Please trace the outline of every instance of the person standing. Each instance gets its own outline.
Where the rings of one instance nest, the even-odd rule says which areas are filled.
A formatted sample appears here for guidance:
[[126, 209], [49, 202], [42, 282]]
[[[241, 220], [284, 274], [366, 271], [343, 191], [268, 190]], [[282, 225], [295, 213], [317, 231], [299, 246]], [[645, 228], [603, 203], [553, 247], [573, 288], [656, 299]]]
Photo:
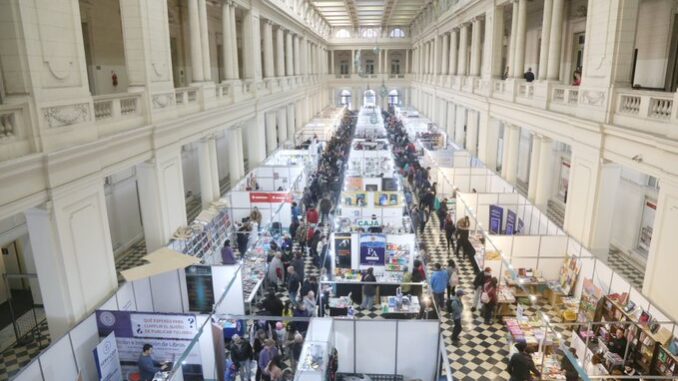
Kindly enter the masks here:
[[447, 271], [442, 269], [440, 263], [434, 263], [434, 271], [431, 277], [430, 282], [431, 288], [436, 305], [437, 309], [441, 310], [445, 307], [444, 300], [445, 302], [444, 296], [449, 282], [448, 275]]
[[321, 199], [319, 206], [321, 215], [321, 222], [322, 224], [326, 224], [330, 214], [332, 207], [332, 203], [328, 196], [327, 195]]
[[456, 229], [453, 219], [451, 215], [447, 215], [444, 221], [445, 236], [447, 243], [447, 250], [449, 254], [450, 250], [455, 251], [455, 247], [454, 236]]
[[141, 380], [146, 381], [152, 381], [156, 373], [163, 370], [167, 369], [167, 364], [158, 362], [152, 358], [153, 348], [152, 344], [144, 344], [142, 348], [142, 352], [138, 359], [138, 367]]
[[271, 381], [268, 365], [273, 358], [278, 355], [278, 351], [276, 347], [276, 342], [272, 339], [268, 338], [264, 340], [264, 347], [259, 355], [258, 360], [258, 366], [261, 371], [262, 380], [267, 381]]
[[466, 249], [466, 245], [470, 244], [469, 239], [470, 220], [468, 216], [465, 216], [458, 220], [456, 228], [457, 234], [457, 246], [455, 250], [455, 255], [458, 255], [459, 249], [462, 249], [462, 253]]
[[491, 279], [491, 267], [486, 267], [483, 272], [479, 272], [475, 277], [473, 281], [474, 290], [474, 294], [473, 303], [471, 311], [475, 312], [477, 307], [480, 303], [480, 299], [483, 291], [483, 287], [487, 281]]
[[277, 290], [278, 285], [283, 281], [284, 272], [282, 258], [282, 253], [275, 253], [268, 266], [267, 277], [270, 286], [273, 290]]
[[449, 259], [446, 270], [448, 275], [448, 288], [447, 286], [448, 297], [452, 297], [455, 293], [456, 287], [459, 283], [459, 277], [458, 270], [455, 263], [453, 259]]
[[532, 374], [541, 378], [541, 374], [536, 367], [529, 353], [526, 352], [527, 344], [523, 342], [517, 342], [514, 347], [519, 351], [510, 358], [507, 370], [510, 375], [509, 381], [528, 381], [532, 380]]
[[464, 306], [460, 298], [464, 295], [464, 291], [460, 289], [453, 294], [450, 299], [450, 306], [449, 310], [451, 317], [454, 322], [454, 326], [452, 335], [451, 340], [456, 344], [459, 340], [459, 336], [462, 330], [462, 315]]
[[253, 351], [250, 343], [242, 339], [239, 335], [235, 334], [232, 337], [232, 343], [230, 348], [231, 360], [237, 365], [241, 380], [251, 380], [251, 362], [253, 354]]
[[293, 305], [297, 305], [297, 300], [298, 292], [301, 286], [301, 282], [298, 275], [295, 270], [293, 266], [288, 266], [288, 275], [287, 286], [290, 300]]
[[483, 292], [481, 295], [481, 301], [483, 304], [483, 309], [484, 323], [488, 325], [492, 323], [492, 320], [497, 302], [497, 287], [498, 281], [496, 277], [492, 277], [489, 282], [486, 282], [483, 288]]
[[236, 262], [233, 250], [230, 243], [229, 239], [225, 240], [224, 245], [221, 250], [222, 264], [227, 265], [231, 265], [236, 263]]
[[295, 252], [294, 258], [291, 262], [290, 265], [293, 267], [299, 278], [301, 280], [305, 279], [305, 263], [303, 258], [302, 257], [301, 252], [297, 252], [296, 254]]
[[531, 67], [529, 68], [528, 68], [527, 72], [524, 73], [524, 79], [529, 83], [534, 81], [535, 77]]
[[307, 210], [306, 215], [306, 220], [308, 224], [317, 224], [319, 221], [319, 214], [317, 210], [316, 211], [315, 206], [312, 206]]
[[[366, 284], [363, 287], [363, 292], [364, 296], [361, 305], [361, 309], [370, 309], [373, 307], [376, 294], [376, 285]], [[367, 269], [366, 274], [362, 277], [361, 282], [370, 283], [376, 283], [376, 278], [373, 274], [373, 268], [371, 267]]]

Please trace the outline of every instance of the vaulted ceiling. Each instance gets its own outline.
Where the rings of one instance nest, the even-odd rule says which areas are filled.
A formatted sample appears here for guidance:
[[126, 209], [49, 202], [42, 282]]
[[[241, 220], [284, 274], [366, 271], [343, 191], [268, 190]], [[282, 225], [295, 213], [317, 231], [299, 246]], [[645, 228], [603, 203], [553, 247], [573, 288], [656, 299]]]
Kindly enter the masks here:
[[330, 25], [334, 27], [351, 27], [356, 28], [364, 26], [405, 26], [409, 25], [425, 4], [426, 0], [311, 0], [313, 5]]

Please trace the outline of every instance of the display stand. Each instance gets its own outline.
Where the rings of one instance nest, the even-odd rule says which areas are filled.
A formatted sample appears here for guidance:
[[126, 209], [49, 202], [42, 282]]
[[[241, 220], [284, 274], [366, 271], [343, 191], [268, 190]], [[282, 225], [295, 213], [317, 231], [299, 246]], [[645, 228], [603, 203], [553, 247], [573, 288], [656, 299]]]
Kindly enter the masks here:
[[320, 381], [329, 380], [328, 373], [328, 369], [330, 354], [334, 347], [333, 322], [332, 318], [316, 318], [311, 320], [302, 349], [295, 375], [294, 381]]

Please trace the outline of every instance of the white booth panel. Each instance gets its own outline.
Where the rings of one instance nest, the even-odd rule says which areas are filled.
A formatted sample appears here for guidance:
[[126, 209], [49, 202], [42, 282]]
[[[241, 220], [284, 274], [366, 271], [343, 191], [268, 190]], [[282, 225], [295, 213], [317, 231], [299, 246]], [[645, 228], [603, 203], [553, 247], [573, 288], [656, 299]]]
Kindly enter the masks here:
[[332, 335], [333, 331], [333, 318], [314, 318], [311, 322], [308, 330], [306, 334], [305, 340], [312, 341], [328, 342], [329, 343], [333, 341]]
[[203, 377], [208, 380], [212, 379], [217, 380], [216, 373], [214, 344], [212, 334], [211, 323], [204, 324], [208, 319], [208, 315], [197, 315], [197, 321], [198, 327], [204, 327], [200, 335], [198, 344], [200, 349], [200, 356], [202, 365]]
[[582, 256], [584, 250], [582, 245], [576, 240], [572, 238], [568, 237], [567, 248], [567, 253], [572, 256], [578, 256], [576, 257]]
[[21, 373], [13, 379], [15, 381], [43, 381], [43, 379], [40, 367], [40, 362], [36, 360], [26, 367], [22, 369]]
[[650, 303], [639, 291], [634, 288], [631, 288], [631, 290], [629, 294], [629, 300], [633, 301], [635, 304], [644, 310], [648, 310], [650, 305]]
[[521, 198], [521, 196], [517, 193], [498, 193], [498, 203], [501, 205], [506, 205], [510, 206], [523, 205], [525, 204], [525, 200]]
[[132, 283], [126, 282], [119, 289], [116, 295], [118, 308], [122, 311], [136, 311], [137, 309], [135, 297], [133, 288]]
[[611, 288], [610, 293], [620, 293], [618, 294], [630, 292], [631, 285], [619, 275], [615, 273], [614, 274], [611, 284]]
[[593, 278], [593, 283], [602, 290], [603, 294], [609, 294], [613, 272], [606, 264], [601, 261], [597, 261], [595, 271]]
[[50, 346], [42, 355], [39, 360], [45, 380], [76, 380], [78, 376], [78, 371], [74, 360], [74, 356], [71, 347], [69, 337], [68, 335], [63, 337], [58, 341]]
[[175, 313], [184, 311], [184, 307], [183, 298], [177, 297], [182, 295], [185, 290], [182, 290], [182, 283], [180, 280], [180, 271], [170, 271], [165, 273], [154, 276], [150, 278], [152, 295], [154, 304], [155, 312], [162, 312]]
[[511, 255], [511, 258], [519, 257], [536, 256], [540, 256], [540, 244], [541, 236], [513, 236], [513, 247]]
[[412, 321], [399, 321], [398, 328], [397, 374], [403, 375], [405, 380], [414, 379], [427, 380], [431, 380], [435, 379], [436, 367], [436, 363], [439, 356], [438, 345], [439, 336], [438, 332], [438, 321], [427, 321], [416, 320]]
[[110, 310], [119, 310], [117, 302], [116, 295], [114, 294], [99, 307], [99, 309]]
[[338, 368], [338, 372], [345, 373], [354, 373], [354, 324], [355, 320], [348, 320], [336, 319], [334, 326], [334, 339], [335, 347], [339, 355]]
[[512, 266], [513, 266], [516, 270], [520, 268], [531, 269], [529, 268], [536, 270], [538, 269], [538, 259], [536, 258], [526, 258], [514, 257], [511, 261]]
[[564, 262], [564, 258], [548, 258], [542, 257], [538, 259], [538, 268], [542, 275], [546, 280], [558, 280], [560, 275], [560, 271], [562, 267]]
[[487, 251], [499, 250], [505, 254], [509, 259], [511, 254], [513, 244], [514, 236], [506, 236], [490, 235], [486, 242], [485, 246]]
[[565, 257], [567, 251], [567, 247], [568, 237], [563, 235], [559, 235], [557, 236], [541, 236], [541, 240], [540, 244], [539, 255], [542, 257]]
[[355, 337], [356, 343], [356, 373], [363, 373], [387, 374], [395, 371], [395, 365], [396, 355], [395, 351], [396, 341], [396, 321], [377, 321], [357, 320]]
[[218, 265], [212, 267], [212, 282], [216, 302], [220, 299], [231, 281], [235, 277], [223, 301], [217, 306], [216, 311], [217, 314], [245, 315], [244, 296], [242, 285], [242, 271], [238, 271], [240, 266], [232, 265]]
[[136, 302], [136, 310], [149, 312], [154, 310], [152, 295], [150, 284], [150, 279], [142, 279], [132, 282], [133, 290]]
[[594, 273], [594, 269], [596, 265], [596, 260], [593, 258], [580, 258], [581, 264], [581, 269], [574, 288], [574, 296], [578, 298], [581, 297], [584, 279], [592, 279]]
[[482, 192], [486, 191], [487, 185], [487, 177], [483, 175], [472, 175], [469, 182], [470, 184], [471, 190], [472, 192], [474, 188], [477, 192]]
[[99, 337], [96, 319], [96, 315], [92, 314], [72, 330], [69, 334], [70, 335], [75, 356], [78, 367], [82, 373], [84, 380], [97, 380], [97, 371], [93, 354], [93, 350], [99, 342]]

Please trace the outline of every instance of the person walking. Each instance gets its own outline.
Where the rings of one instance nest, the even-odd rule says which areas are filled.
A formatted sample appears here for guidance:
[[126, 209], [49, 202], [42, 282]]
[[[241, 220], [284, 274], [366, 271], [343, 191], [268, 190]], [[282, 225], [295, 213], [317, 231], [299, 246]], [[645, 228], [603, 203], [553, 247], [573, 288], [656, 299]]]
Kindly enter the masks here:
[[303, 258], [301, 252], [297, 252], [296, 254], [295, 252], [294, 258], [290, 263], [290, 265], [294, 268], [296, 273], [300, 280], [306, 279], [305, 278], [305, 263]]
[[537, 377], [541, 377], [541, 374], [536, 367], [532, 358], [529, 353], [526, 352], [527, 346], [526, 342], [517, 342], [514, 347], [519, 351], [517, 353], [513, 354], [509, 361], [507, 370], [510, 375], [509, 381], [532, 381], [532, 373]]
[[455, 249], [455, 245], [454, 236], [456, 229], [453, 219], [451, 215], [447, 215], [444, 221], [445, 236], [447, 243], [447, 250], [449, 254], [451, 248], [454, 253]]
[[448, 284], [447, 288], [448, 298], [455, 294], [456, 287], [460, 282], [458, 270], [455, 263], [453, 259], [449, 259], [447, 264]]
[[324, 226], [327, 222], [332, 208], [332, 203], [328, 196], [327, 195], [321, 199], [319, 206], [321, 215], [321, 222]]
[[489, 282], [486, 282], [483, 288], [483, 292], [481, 295], [481, 301], [483, 304], [483, 309], [484, 323], [490, 325], [492, 321], [495, 309], [497, 302], [497, 287], [498, 281], [496, 277], [492, 277]]
[[465, 216], [458, 220], [456, 227], [457, 237], [457, 245], [455, 249], [455, 255], [458, 255], [460, 249], [462, 249], [462, 254], [466, 249], [466, 245], [470, 244], [469, 239], [470, 220], [468, 216]]
[[[373, 307], [376, 294], [376, 290], [377, 286], [370, 284], [364, 284], [363, 287], [363, 300], [361, 304], [361, 309], [370, 309]], [[362, 277], [361, 282], [368, 283], [376, 283], [376, 278], [373, 273], [373, 268], [371, 267], [367, 269], [366, 274]]]
[[442, 232], [444, 230], [446, 218], [448, 213], [447, 204], [448, 201], [447, 198], [443, 198], [436, 212], [439, 220], [439, 227]]
[[292, 304], [296, 306], [298, 302], [297, 298], [298, 296], [298, 292], [301, 286], [301, 281], [293, 266], [289, 266], [287, 270], [288, 270], [288, 274], [287, 287], [289, 295], [289, 298]]
[[473, 281], [474, 291], [474, 295], [472, 307], [471, 311], [475, 312], [477, 307], [479, 306], [484, 284], [491, 279], [491, 267], [486, 267], [483, 272], [477, 273]]
[[270, 375], [268, 367], [269, 363], [274, 357], [278, 355], [278, 351], [276, 347], [276, 342], [272, 339], [268, 338], [264, 340], [264, 347], [261, 351], [258, 358], [258, 366], [261, 371], [261, 376], [263, 381], [271, 381]]
[[445, 304], [445, 300], [444, 296], [448, 285], [449, 280], [447, 271], [442, 269], [440, 263], [434, 263], [434, 271], [431, 276], [430, 283], [431, 288], [436, 305], [437, 309], [440, 311], [444, 308]]
[[248, 341], [242, 339], [237, 333], [232, 336], [232, 341], [230, 349], [231, 360], [237, 365], [241, 380], [251, 380], [251, 362], [253, 354], [253, 350], [252, 347]]
[[278, 286], [283, 280], [284, 275], [284, 271], [281, 253], [276, 253], [271, 260], [268, 266], [267, 279], [269, 283], [269, 287], [273, 289], [273, 290], [277, 290]]
[[464, 306], [460, 298], [464, 295], [464, 291], [460, 289], [450, 297], [449, 306], [448, 310], [454, 323], [453, 333], [451, 337], [452, 341], [456, 344], [459, 340], [459, 336], [462, 330], [462, 314]]

